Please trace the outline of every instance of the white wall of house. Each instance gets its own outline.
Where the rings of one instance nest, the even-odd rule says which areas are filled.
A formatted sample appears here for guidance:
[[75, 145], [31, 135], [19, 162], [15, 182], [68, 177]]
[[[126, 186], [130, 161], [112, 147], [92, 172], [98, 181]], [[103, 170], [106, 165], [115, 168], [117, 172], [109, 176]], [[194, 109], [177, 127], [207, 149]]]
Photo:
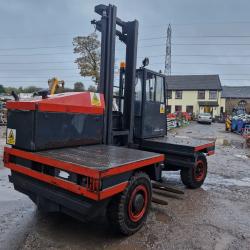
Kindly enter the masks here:
[[217, 99], [209, 99], [209, 90], [205, 90], [205, 99], [198, 99], [198, 91], [196, 90], [193, 91], [189, 90], [190, 91], [183, 90], [182, 93], [182, 99], [176, 99], [175, 97], [176, 93], [175, 92], [177, 91], [172, 91], [172, 98], [167, 100], [167, 105], [171, 106], [171, 113], [175, 113], [175, 106], [182, 106], [182, 111], [184, 112], [188, 111], [186, 110], [187, 106], [193, 106], [193, 111], [196, 115], [201, 112], [204, 112], [204, 107], [200, 107], [199, 105], [199, 101], [214, 101], [218, 102], [218, 106], [217, 107], [213, 107], [213, 116], [219, 116], [220, 114], [221, 108], [222, 106], [224, 111], [225, 109], [225, 101], [221, 99], [221, 91], [217, 91]]

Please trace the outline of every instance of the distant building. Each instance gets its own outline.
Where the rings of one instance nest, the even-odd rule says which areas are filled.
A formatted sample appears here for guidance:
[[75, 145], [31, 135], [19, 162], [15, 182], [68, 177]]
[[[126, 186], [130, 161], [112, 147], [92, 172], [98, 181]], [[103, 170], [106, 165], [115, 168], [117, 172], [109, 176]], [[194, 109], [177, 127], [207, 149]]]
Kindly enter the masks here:
[[222, 88], [222, 92], [221, 99], [223, 104], [225, 108], [225, 111], [227, 114], [231, 114], [234, 108], [240, 106], [241, 106], [245, 107], [247, 112], [249, 113], [250, 111], [250, 86], [223, 86]]
[[167, 76], [167, 111], [172, 113], [180, 111], [185, 112], [191, 113], [197, 115], [198, 113], [207, 112], [211, 113], [213, 117], [218, 116], [224, 111], [224, 107], [221, 101], [221, 93], [222, 89], [220, 79], [218, 75], [174, 75], [170, 76]]

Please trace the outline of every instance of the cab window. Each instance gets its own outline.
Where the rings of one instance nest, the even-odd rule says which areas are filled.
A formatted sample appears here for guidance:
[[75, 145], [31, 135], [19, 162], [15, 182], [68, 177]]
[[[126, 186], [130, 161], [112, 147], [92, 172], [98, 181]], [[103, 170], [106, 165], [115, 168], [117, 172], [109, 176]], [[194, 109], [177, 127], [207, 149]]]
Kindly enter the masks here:
[[159, 76], [156, 76], [156, 97], [155, 101], [157, 102], [164, 103], [164, 86], [163, 77]]
[[146, 101], [157, 102], [164, 103], [164, 81], [163, 77], [155, 75], [151, 73], [147, 73], [146, 84]]
[[154, 75], [151, 73], [147, 73], [146, 84], [146, 101], [150, 101], [154, 102], [155, 100], [155, 75]]

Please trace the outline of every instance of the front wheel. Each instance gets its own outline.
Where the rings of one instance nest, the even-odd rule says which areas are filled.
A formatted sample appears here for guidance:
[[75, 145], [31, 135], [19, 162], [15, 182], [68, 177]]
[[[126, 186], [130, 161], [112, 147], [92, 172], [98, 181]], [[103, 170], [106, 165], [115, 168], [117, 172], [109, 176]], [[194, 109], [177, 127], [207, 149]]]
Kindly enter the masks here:
[[142, 227], [146, 220], [149, 210], [151, 203], [152, 191], [151, 182], [147, 174], [139, 172], [132, 176], [126, 189], [120, 194], [112, 199], [107, 209], [107, 217], [112, 226], [121, 233], [125, 235], [130, 235], [138, 231]]
[[207, 174], [207, 162], [206, 157], [204, 154], [200, 153], [196, 158], [195, 165], [194, 163], [193, 167], [182, 169], [180, 173], [181, 175], [181, 179], [184, 185], [185, 185], [189, 188], [191, 188], [193, 189], [201, 187], [204, 182], [205, 179]]

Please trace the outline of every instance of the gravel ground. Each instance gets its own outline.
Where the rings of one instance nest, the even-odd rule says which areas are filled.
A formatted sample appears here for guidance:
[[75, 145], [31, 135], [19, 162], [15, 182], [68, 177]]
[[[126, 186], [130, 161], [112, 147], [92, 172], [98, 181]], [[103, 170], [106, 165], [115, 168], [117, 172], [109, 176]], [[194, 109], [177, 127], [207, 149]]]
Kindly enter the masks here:
[[[0, 164], [0, 249], [112, 249], [230, 249], [250, 249], [250, 149], [244, 148], [244, 140], [238, 135], [224, 132], [224, 124], [203, 125], [194, 123], [188, 127], [174, 131], [179, 136], [192, 137], [197, 138], [201, 137], [208, 140], [217, 139], [216, 155], [208, 157], [209, 170], [207, 178], [202, 188], [195, 190], [188, 190], [182, 185], [178, 172], [170, 172], [164, 173], [164, 178], [169, 184], [177, 186], [186, 192], [181, 198], [165, 196], [170, 205], [164, 206], [153, 204], [147, 223], [143, 229], [131, 237], [120, 237], [113, 233], [106, 220], [102, 217], [88, 223], [83, 223], [61, 214], [43, 214], [37, 211], [32, 202], [25, 196], [15, 191], [7, 178], [9, 171]], [[0, 139], [0, 144], [4, 146], [4, 139]]]

